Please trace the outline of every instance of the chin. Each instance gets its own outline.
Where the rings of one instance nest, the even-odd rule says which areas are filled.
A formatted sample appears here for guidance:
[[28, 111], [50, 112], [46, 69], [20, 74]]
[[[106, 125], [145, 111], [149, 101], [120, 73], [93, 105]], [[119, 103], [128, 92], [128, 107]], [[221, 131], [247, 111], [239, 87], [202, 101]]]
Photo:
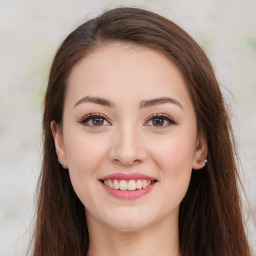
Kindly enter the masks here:
[[149, 214], [142, 211], [128, 211], [127, 209], [126, 214], [122, 211], [117, 214], [112, 212], [107, 219], [105, 219], [106, 224], [114, 230], [122, 232], [134, 232], [144, 230], [144, 229], [154, 225], [154, 224], [158, 222], [158, 219], [156, 215], [155, 217], [151, 214], [150, 216]]
[[150, 223], [146, 223], [145, 221], [136, 221], [124, 220], [120, 223], [116, 222], [114, 223], [110, 223], [110, 226], [113, 230], [121, 232], [138, 232], [143, 230], [149, 226], [150, 226]]

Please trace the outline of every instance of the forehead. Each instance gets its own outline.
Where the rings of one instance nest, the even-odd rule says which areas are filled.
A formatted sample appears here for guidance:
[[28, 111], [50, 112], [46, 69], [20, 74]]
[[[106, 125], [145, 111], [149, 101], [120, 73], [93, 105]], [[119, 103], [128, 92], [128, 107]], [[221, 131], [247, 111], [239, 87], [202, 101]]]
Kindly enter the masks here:
[[77, 99], [83, 96], [103, 96], [118, 102], [130, 102], [155, 97], [171, 96], [183, 101], [191, 102], [182, 73], [170, 59], [162, 53], [155, 50], [132, 44], [116, 43], [112, 43], [98, 49], [81, 60], [72, 70], [68, 80], [67, 98]]

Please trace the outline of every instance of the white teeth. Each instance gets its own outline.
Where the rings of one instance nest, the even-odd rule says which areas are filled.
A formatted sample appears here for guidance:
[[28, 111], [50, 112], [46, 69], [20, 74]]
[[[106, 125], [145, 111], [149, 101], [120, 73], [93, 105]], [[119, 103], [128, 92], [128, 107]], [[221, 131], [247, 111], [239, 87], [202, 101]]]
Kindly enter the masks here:
[[143, 180], [142, 184], [143, 188], [146, 188], [147, 186], [147, 180]]
[[132, 190], [130, 191], [135, 190], [136, 190], [136, 184], [135, 180], [130, 180], [128, 183], [128, 190]]
[[115, 178], [114, 183], [114, 189], [119, 189], [120, 188], [120, 184], [119, 183]]
[[128, 185], [127, 181], [123, 180], [121, 180], [120, 183], [120, 190], [127, 190], [128, 186]]
[[110, 188], [114, 188], [114, 184], [113, 184], [112, 180], [108, 180], [108, 185]]
[[127, 180], [120, 180], [114, 179], [116, 180], [112, 180], [108, 179], [110, 180], [104, 180], [104, 184], [109, 187], [117, 190], [119, 189], [124, 191], [129, 190], [129, 191], [133, 191], [137, 189], [144, 189], [149, 186], [151, 185], [151, 180], [142, 179], [126, 181]]
[[138, 179], [140, 180], [137, 180], [137, 189], [141, 189], [142, 187], [142, 180]]

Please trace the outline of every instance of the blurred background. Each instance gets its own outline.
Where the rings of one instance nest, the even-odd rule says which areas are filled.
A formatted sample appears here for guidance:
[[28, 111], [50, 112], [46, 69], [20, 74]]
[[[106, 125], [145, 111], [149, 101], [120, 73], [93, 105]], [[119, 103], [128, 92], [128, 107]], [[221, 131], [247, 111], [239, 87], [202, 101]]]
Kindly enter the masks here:
[[256, 225], [253, 217], [256, 213], [256, 88], [256, 0], [148, 0], [140, 1], [104, 0], [60, 0], [0, 0], [0, 256], [24, 255], [33, 230], [35, 192], [42, 158], [41, 127], [43, 97], [47, 82], [47, 77], [52, 59], [58, 46], [66, 36], [82, 22], [99, 14], [108, 9], [121, 6], [134, 6], [148, 9], [158, 13], [174, 21], [188, 32], [205, 50], [213, 65], [227, 103], [230, 109], [238, 145], [241, 162], [240, 172], [247, 198], [243, 195], [244, 211], [250, 242], [253, 248], [256, 249]]

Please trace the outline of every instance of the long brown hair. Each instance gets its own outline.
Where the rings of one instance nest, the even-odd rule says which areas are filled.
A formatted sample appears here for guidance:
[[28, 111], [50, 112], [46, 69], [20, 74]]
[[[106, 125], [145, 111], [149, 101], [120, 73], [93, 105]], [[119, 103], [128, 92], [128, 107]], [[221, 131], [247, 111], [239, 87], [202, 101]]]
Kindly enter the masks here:
[[112, 42], [132, 43], [159, 51], [169, 57], [182, 72], [196, 112], [198, 132], [206, 135], [208, 146], [207, 165], [202, 171], [192, 171], [191, 181], [187, 193], [180, 205], [179, 220], [179, 233], [180, 249], [183, 256], [236, 256], [247, 256], [251, 255], [244, 228], [241, 212], [241, 204], [239, 196], [237, 162], [232, 129], [230, 121], [222, 95], [212, 67], [206, 55], [198, 45], [187, 33], [174, 23], [159, 15], [145, 10], [134, 8], [118, 8], [106, 12], [94, 19], [89, 20], [80, 26], [69, 35], [61, 45], [56, 54], [50, 72], [48, 85], [45, 97], [45, 105], [43, 119], [43, 162], [39, 190], [36, 227], [35, 229], [33, 255], [38, 256], [52, 255], [57, 256], [69, 255], [84, 256], [88, 250], [89, 240], [84, 207], [76, 195], [71, 184], [68, 171], [64, 171], [58, 162], [50, 126], [52, 119], [61, 126], [67, 81], [73, 67], [83, 58], [92, 52]]

